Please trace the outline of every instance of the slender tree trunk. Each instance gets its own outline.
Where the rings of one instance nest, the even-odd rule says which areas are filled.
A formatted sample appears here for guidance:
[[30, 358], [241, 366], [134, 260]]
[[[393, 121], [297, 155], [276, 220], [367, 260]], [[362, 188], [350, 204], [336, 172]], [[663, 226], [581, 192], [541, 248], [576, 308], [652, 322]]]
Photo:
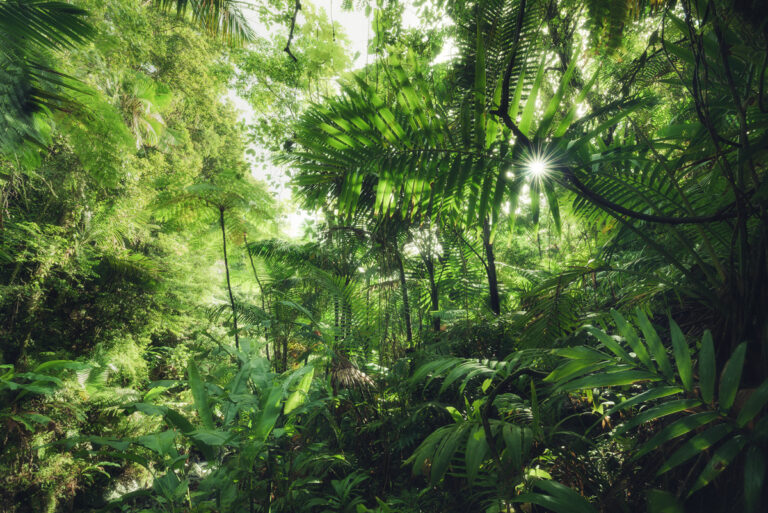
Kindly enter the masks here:
[[340, 339], [339, 331], [340, 323], [340, 316], [339, 301], [337, 297], [334, 297], [333, 301], [334, 307], [334, 323], [335, 331], [334, 338], [337, 343]]
[[275, 370], [279, 372], [280, 370], [281, 359], [280, 352], [280, 340], [277, 334], [274, 334], [273, 337], [274, 342], [273, 355], [274, 366]]
[[406, 336], [409, 347], [412, 347], [412, 333], [411, 316], [409, 299], [408, 295], [406, 278], [401, 255], [399, 249], [395, 246], [395, 254], [401, 288], [405, 324], [406, 330]]
[[232, 313], [233, 321], [233, 325], [236, 347], [239, 351], [239, 340], [237, 320], [236, 309], [232, 291], [228, 263], [224, 214], [225, 209], [222, 207], [219, 208], [220, 215], [219, 217], [223, 240], [223, 251], [225, 267], [225, 271], [228, 291]]
[[352, 317], [351, 304], [345, 300], [344, 305], [344, 321], [345, 331], [344, 338], [351, 337], [352, 333], [352, 324], [353, 320]]
[[490, 240], [490, 226], [488, 220], [486, 219], [483, 226], [483, 243], [486, 255], [487, 262], [486, 269], [488, 281], [490, 298], [490, 308], [497, 317], [500, 313], [500, 302], [498, 286], [498, 282], [495, 265], [495, 257], [492, 243]]
[[438, 288], [435, 280], [434, 263], [431, 257], [429, 257], [424, 259], [428, 273], [431, 303], [431, 312], [433, 331], [440, 332], [440, 318], [436, 314], [439, 309], [439, 297]]
[[[246, 247], [246, 252], [248, 255], [253, 274], [260, 290], [260, 294], [262, 307], [262, 311], [266, 314], [267, 310], [266, 311], [265, 294], [264, 289], [257, 272], [252, 256], [251, 252], [247, 249], [247, 235], [244, 231], [243, 236], [244, 243]], [[263, 330], [266, 344], [266, 355], [268, 361], [269, 359], [269, 344], [267, 338], [267, 330], [266, 326], [263, 326]]]

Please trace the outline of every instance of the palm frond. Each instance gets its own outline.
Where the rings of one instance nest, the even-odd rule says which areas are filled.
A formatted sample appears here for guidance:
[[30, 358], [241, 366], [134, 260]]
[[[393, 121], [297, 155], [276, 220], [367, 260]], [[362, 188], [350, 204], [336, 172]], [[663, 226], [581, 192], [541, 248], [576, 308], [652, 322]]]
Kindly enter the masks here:
[[154, 0], [155, 5], [164, 11], [175, 11], [179, 16], [188, 15], [204, 30], [213, 36], [220, 37], [231, 45], [239, 46], [254, 39], [255, 35], [248, 23], [238, 1], [232, 0]]

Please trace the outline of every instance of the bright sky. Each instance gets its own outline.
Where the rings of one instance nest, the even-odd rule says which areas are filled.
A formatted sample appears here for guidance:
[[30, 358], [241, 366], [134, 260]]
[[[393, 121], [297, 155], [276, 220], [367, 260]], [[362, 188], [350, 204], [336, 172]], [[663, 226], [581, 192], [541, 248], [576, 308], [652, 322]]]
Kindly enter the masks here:
[[[370, 37], [371, 20], [365, 16], [364, 11], [355, 9], [347, 11], [341, 9], [342, 0], [310, 0], [319, 9], [323, 9], [333, 19], [337, 31], [345, 33], [349, 41], [348, 55], [357, 57], [352, 66], [352, 70], [365, 66], [368, 42]], [[272, 192], [280, 201], [289, 202], [291, 195], [285, 171], [276, 167], [253, 164], [252, 173], [254, 177], [270, 184]], [[282, 230], [288, 237], [301, 237], [303, 223], [312, 217], [309, 213], [297, 210], [288, 212], [284, 217]], [[253, 108], [231, 89], [227, 98], [242, 112], [242, 119], [249, 123], [253, 118]], [[403, 15], [403, 23], [406, 28], [418, 27], [417, 8], [410, 2], [405, 2], [405, 11]], [[256, 12], [246, 11], [246, 16], [253, 29], [261, 35], [269, 31], [259, 22]], [[449, 42], [435, 60], [436, 63], [448, 61], [456, 52], [455, 46]], [[301, 30], [303, 19], [301, 12], [297, 18], [296, 30]], [[251, 148], [258, 154], [264, 155], [267, 151], [262, 148]], [[276, 27], [277, 30], [287, 30], [287, 27]], [[272, 179], [267, 181], [267, 175]]]

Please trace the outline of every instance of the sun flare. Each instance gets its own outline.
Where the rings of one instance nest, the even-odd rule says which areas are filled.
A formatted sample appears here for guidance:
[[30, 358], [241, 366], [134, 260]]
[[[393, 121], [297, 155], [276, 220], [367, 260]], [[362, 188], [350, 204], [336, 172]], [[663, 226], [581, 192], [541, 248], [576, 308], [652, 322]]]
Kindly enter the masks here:
[[533, 177], [538, 178], [542, 177], [547, 174], [548, 170], [548, 163], [544, 160], [540, 158], [535, 158], [530, 161], [527, 166], [527, 170]]

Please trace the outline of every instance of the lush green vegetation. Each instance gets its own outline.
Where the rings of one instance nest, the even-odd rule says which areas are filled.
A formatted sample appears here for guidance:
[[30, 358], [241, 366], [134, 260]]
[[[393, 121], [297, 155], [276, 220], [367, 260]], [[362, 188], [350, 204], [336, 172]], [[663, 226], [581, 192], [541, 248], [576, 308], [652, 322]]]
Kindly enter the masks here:
[[[72, 0], [0, 0], [0, 512], [545, 512], [759, 512], [768, 507], [768, 314], [768, 16], [761, 0], [498, 0], [346, 1], [323, 9], [299, 0]], [[366, 21], [367, 48], [361, 56], [348, 41], [357, 28], [333, 20], [343, 11]], [[286, 224], [306, 212], [302, 237], [287, 236]], [[233, 103], [248, 104], [245, 118]], [[286, 180], [293, 197], [282, 199]]]

